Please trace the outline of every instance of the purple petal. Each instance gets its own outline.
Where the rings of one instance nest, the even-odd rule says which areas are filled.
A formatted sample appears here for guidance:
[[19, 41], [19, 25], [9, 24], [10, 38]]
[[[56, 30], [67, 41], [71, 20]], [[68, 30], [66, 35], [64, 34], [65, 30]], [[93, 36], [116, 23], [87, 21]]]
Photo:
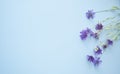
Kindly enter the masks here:
[[101, 48], [106, 49], [107, 47], [107, 45], [105, 44], [101, 46], [103, 47]]
[[94, 10], [88, 10], [88, 12], [86, 12], [86, 17], [89, 19], [93, 19], [95, 14], [96, 13], [92, 11]]
[[87, 55], [87, 60], [90, 62], [94, 62], [94, 57], [90, 55]]
[[85, 40], [86, 39], [88, 35], [91, 30], [88, 28], [84, 30], [83, 29], [80, 33], [82, 34], [80, 36], [82, 40]]
[[107, 43], [108, 45], [112, 45], [113, 43], [113, 41], [109, 39], [108, 38]]
[[101, 61], [99, 57], [95, 59], [93, 63], [95, 65], [93, 66], [98, 66], [102, 61], [102, 59]]
[[99, 39], [99, 37], [98, 33], [91, 32], [90, 36], [91, 36], [96, 39]]
[[97, 30], [101, 30], [103, 27], [104, 26], [100, 23], [98, 23], [95, 28]]
[[82, 40], [86, 39], [87, 38], [87, 34], [86, 30], [84, 30], [80, 32], [82, 34], [80, 36]]
[[102, 51], [98, 45], [96, 49], [98, 49], [93, 52], [97, 55], [103, 54], [102, 53]]

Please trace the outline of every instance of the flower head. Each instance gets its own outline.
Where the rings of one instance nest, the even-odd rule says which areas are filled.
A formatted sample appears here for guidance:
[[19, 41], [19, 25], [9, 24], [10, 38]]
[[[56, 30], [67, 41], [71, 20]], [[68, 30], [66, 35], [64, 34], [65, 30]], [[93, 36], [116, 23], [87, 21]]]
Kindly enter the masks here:
[[97, 33], [91, 32], [90, 35], [91, 36], [96, 39], [99, 39], [99, 34]]
[[108, 38], [107, 43], [108, 45], [112, 45], [113, 43], [113, 41], [109, 39]]
[[82, 34], [80, 36], [82, 40], [86, 39], [87, 37], [87, 31], [86, 30], [82, 30], [80, 33]]
[[94, 10], [88, 10], [88, 12], [86, 12], [86, 17], [89, 19], [93, 19], [95, 14], [96, 13], [92, 11]]
[[87, 55], [87, 60], [90, 62], [94, 62], [94, 57], [90, 55]]
[[96, 49], [94, 52], [97, 56], [98, 55], [102, 54], [102, 51], [100, 47], [98, 45]]
[[93, 63], [95, 67], [96, 66], [97, 66], [102, 62], [98, 56], [94, 61]]
[[102, 30], [103, 26], [101, 23], [98, 23], [95, 28], [97, 30]]
[[91, 29], [87, 28], [86, 31], [88, 33], [92, 32], [91, 31]]
[[106, 49], [107, 47], [107, 45], [105, 44], [101, 46], [103, 47], [101, 48]]
[[93, 37], [96, 39], [99, 39], [99, 37], [98, 33], [94, 33]]
[[83, 29], [80, 33], [82, 34], [80, 36], [82, 40], [86, 39], [88, 35], [91, 30], [88, 28], [84, 30]]

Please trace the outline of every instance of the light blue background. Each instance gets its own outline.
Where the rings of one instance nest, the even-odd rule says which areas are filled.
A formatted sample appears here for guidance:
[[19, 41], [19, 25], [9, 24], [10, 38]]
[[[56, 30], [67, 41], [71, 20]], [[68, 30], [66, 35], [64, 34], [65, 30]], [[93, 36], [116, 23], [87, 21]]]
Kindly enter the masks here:
[[[86, 55], [88, 54], [92, 54], [92, 48], [94, 48], [96, 44], [94, 40], [88, 40], [84, 42], [81, 41], [79, 37], [79, 32], [86, 27], [88, 27], [93, 28], [95, 24], [96, 23], [106, 17], [113, 15], [110, 13], [98, 14], [93, 21], [88, 21], [85, 16], [85, 12], [89, 9], [93, 9], [96, 11], [110, 8], [114, 5], [120, 6], [120, 1], [118, 0], [0, 0], [0, 74], [120, 74], [120, 42], [118, 42], [114, 43], [114, 46], [107, 50], [107, 52], [103, 54], [102, 58], [103, 62], [98, 68], [95, 68], [86, 61]], [[93, 24], [90, 23], [92, 22]]]

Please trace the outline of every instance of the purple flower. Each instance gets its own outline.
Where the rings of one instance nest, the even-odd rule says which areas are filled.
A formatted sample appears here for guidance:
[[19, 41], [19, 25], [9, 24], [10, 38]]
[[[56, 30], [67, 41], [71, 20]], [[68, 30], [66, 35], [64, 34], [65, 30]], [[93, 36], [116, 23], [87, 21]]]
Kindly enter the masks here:
[[104, 26], [100, 23], [98, 23], [95, 28], [97, 30], [101, 30], [103, 27]]
[[100, 57], [94, 57], [90, 55], [87, 55], [87, 60], [92, 63], [95, 65], [93, 66], [98, 66], [102, 61], [101, 62]]
[[99, 39], [99, 37], [98, 33], [91, 32], [90, 36], [91, 36], [96, 39]]
[[96, 39], [99, 39], [99, 37], [98, 33], [94, 33], [93, 37]]
[[82, 30], [80, 33], [82, 34], [80, 36], [82, 40], [86, 39], [87, 38], [87, 34], [88, 34], [86, 30]]
[[95, 59], [93, 63], [95, 67], [96, 66], [97, 66], [102, 62], [99, 57]]
[[107, 45], [105, 44], [101, 46], [103, 47], [101, 48], [106, 49], [107, 47]]
[[82, 40], [86, 39], [88, 35], [91, 30], [88, 28], [86, 30], [82, 30], [80, 33], [82, 34], [80, 36]]
[[88, 33], [92, 32], [91, 31], [91, 29], [87, 28], [86, 31]]
[[94, 36], [95, 33], [91, 30], [92, 29], [87, 28], [87, 32], [88, 32], [90, 36]]
[[102, 54], [102, 51], [98, 45], [96, 49], [94, 52], [97, 56], [98, 55]]
[[93, 19], [95, 14], [96, 13], [92, 11], [94, 10], [88, 10], [88, 12], [86, 12], [86, 17], [89, 19]]
[[112, 45], [113, 43], [113, 41], [109, 39], [108, 38], [107, 43], [108, 45]]
[[90, 62], [94, 62], [94, 57], [90, 55], [87, 55], [87, 60]]

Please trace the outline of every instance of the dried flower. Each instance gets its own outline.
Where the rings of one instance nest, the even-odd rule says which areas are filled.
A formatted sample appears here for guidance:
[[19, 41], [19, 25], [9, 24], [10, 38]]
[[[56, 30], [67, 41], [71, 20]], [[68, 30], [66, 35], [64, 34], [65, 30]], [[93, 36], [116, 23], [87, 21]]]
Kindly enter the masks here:
[[98, 66], [102, 61], [101, 59], [100, 61], [100, 57], [97, 57], [94, 61], [94, 63], [93, 61], [94, 66]]
[[86, 12], [86, 17], [89, 19], [93, 19], [95, 14], [96, 13], [92, 11], [94, 10], [88, 10], [88, 12]]
[[86, 30], [82, 30], [80, 33], [82, 34], [80, 36], [82, 40], [86, 39], [87, 38], [87, 34], [88, 34]]
[[108, 38], [107, 43], [108, 45], [112, 45], [113, 43], [113, 41], [109, 39]]
[[94, 62], [94, 57], [90, 55], [87, 55], [87, 60], [90, 62]]
[[101, 23], [98, 23], [95, 28], [97, 30], [102, 30], [103, 26]]
[[94, 64], [94, 66], [98, 66], [102, 61], [101, 59], [100, 61], [100, 57], [94, 57], [90, 55], [87, 55], [87, 59], [89, 62]]
[[92, 30], [88, 28], [86, 30], [87, 33], [90, 33]]
[[106, 49], [107, 47], [107, 45], [105, 44], [101, 46], [103, 47], [101, 48]]
[[[105, 41], [107, 42], [101, 45], [100, 43], [100, 46], [96, 46], [95, 50], [94, 51], [94, 55], [87, 55], [87, 58], [88, 62], [92, 63], [94, 66], [98, 66], [102, 61], [100, 58], [100, 57], [103, 52], [109, 45], [113, 45], [113, 40], [116, 40], [118, 40], [120, 37], [120, 24], [119, 20], [120, 22], [119, 18], [118, 20], [114, 19], [116, 16], [112, 17], [109, 17], [102, 21], [103, 23], [109, 21], [107, 22], [112, 22], [109, 24], [114, 24], [112, 25], [105, 26], [103, 29], [103, 24], [101, 23], [97, 23], [95, 27], [95, 30], [98, 32], [93, 32], [92, 30], [88, 28], [84, 30], [83, 29], [80, 33], [80, 37], [83, 41], [84, 40], [89, 36], [92, 37], [96, 39], [99, 39], [101, 30], [104, 29], [106, 29], [102, 31], [102, 32], [106, 30], [109, 30], [104, 34], [108, 35], [109, 38], [113, 37], [111, 38], [114, 39], [112, 40], [108, 39]], [[115, 6], [116, 7], [111, 8], [113, 9], [99, 11], [95, 12], [92, 10], [88, 10], [86, 13], [87, 20], [88, 19], [93, 19], [95, 15], [95, 14], [103, 12], [109, 12], [113, 11], [120, 10], [120, 8]], [[119, 12], [115, 14], [117, 14], [117, 16], [120, 16], [120, 13]], [[112, 21], [113, 22], [110, 21], [111, 19]]]
[[99, 34], [97, 33], [91, 32], [90, 35], [91, 36], [96, 39], [99, 39]]
[[88, 35], [91, 31], [92, 30], [88, 28], [84, 30], [83, 29], [80, 33], [82, 34], [80, 36], [82, 40], [86, 39]]
[[89, 31], [90, 36], [94, 36], [95, 33], [91, 30], [90, 33]]
[[98, 33], [94, 33], [91, 29], [87, 28], [87, 29], [81, 31], [80, 34], [81, 32], [80, 38], [83, 40], [85, 40], [87, 37], [89, 35], [94, 38], [97, 39], [99, 39], [99, 34]]
[[99, 46], [97, 46], [95, 51], [93, 52], [97, 55], [103, 54], [102, 53], [102, 51]]

